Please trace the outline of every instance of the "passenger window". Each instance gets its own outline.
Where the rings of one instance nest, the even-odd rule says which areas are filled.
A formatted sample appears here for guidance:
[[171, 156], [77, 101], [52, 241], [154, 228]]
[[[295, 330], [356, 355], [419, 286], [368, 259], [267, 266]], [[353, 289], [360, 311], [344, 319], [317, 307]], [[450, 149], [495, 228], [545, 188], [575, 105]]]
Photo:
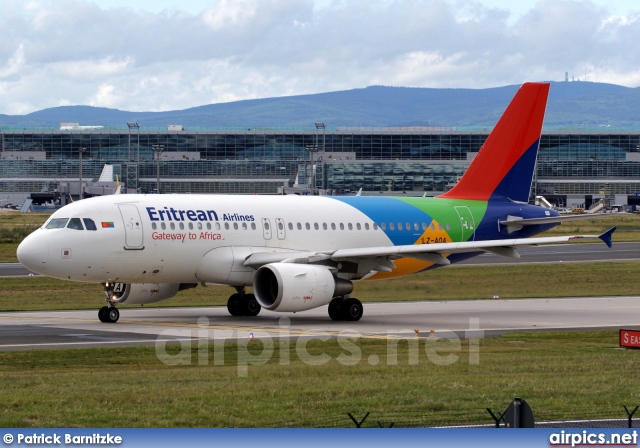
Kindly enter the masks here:
[[283, 229], [284, 231], [284, 226], [282, 222], [278, 222], [277, 225], [278, 225], [278, 229], [282, 231]]
[[403, 230], [403, 226], [402, 223], [398, 223], [398, 230]]
[[343, 223], [339, 223], [340, 230], [344, 230], [344, 225]]
[[238, 230], [238, 223], [236, 222], [234, 222], [233, 225], [234, 230]]
[[348, 228], [349, 230], [353, 230], [353, 226], [352, 223], [348, 223]]
[[[227, 221], [224, 225], [225, 230], [229, 230], [229, 224]], [[268, 224], [265, 224], [265, 228], [266, 226], [268, 230]]]
[[71, 218], [68, 223], [67, 228], [77, 230], [84, 230], [82, 223], [80, 218]]
[[293, 225], [290, 221], [288, 224], [288, 226], [289, 230], [293, 230]]
[[382, 230], [386, 230], [386, 225], [385, 223], [381, 223], [380, 227], [381, 227]]
[[328, 228], [327, 224], [325, 223], [323, 223], [323, 230], [327, 230]]
[[378, 225], [375, 223], [373, 223], [373, 228], [374, 230], [378, 230]]
[[448, 223], [446, 223], [446, 228], [447, 232], [449, 230], [451, 230], [450, 224]]
[[435, 229], [435, 225], [432, 223], [431, 222], [430, 228], [433, 232]]
[[[251, 224], [251, 228], [252, 230], [256, 230], [256, 224], [252, 222]], [[217, 223], [216, 223], [218, 227], [216, 228], [219, 228], [219, 224]]]
[[184, 223], [180, 222], [179, 225], [180, 230], [184, 230]]
[[163, 221], [161, 224], [161, 229], [164, 230], [166, 229], [166, 225]]
[[298, 222], [297, 224], [297, 228], [298, 230], [302, 230], [302, 226], [301, 223]]
[[152, 229], [155, 230], [157, 229], [157, 225], [154, 221], [152, 224]]
[[319, 225], [318, 223], [314, 223], [314, 228], [315, 230], [319, 230]]
[[427, 230], [427, 226], [426, 223], [422, 223], [422, 230], [425, 231]]
[[406, 223], [406, 227], [405, 227], [407, 231], [411, 230], [411, 226], [410, 223]]
[[[208, 223], [206, 224], [207, 230], [211, 230], [212, 227], [210, 222], [206, 222]], [[183, 228], [181, 223], [181, 229]]]
[[242, 224], [242, 228], [243, 230], [247, 230], [248, 228], [246, 222], [243, 222]]
[[391, 230], [395, 230], [395, 228], [394, 223], [390, 223], [389, 225], [389, 229]]
[[54, 219], [50, 220], [46, 227], [48, 229], [56, 229], [65, 228], [67, 224], [68, 220], [68, 218], [56, 218], [58, 219]]
[[221, 228], [220, 223], [218, 222], [215, 223], [215, 228], [216, 230], [220, 230]]
[[365, 226], [365, 230], [369, 230], [369, 223], [365, 223], [364, 228]]
[[311, 224], [307, 223], [305, 225], [306, 230], [310, 230], [310, 225]]
[[[268, 222], [264, 222], [264, 229], [268, 231], [269, 229], [270, 231], [270, 226]], [[228, 223], [225, 223], [225, 228], [228, 229]]]
[[442, 224], [439, 223], [438, 226], [438, 230], [443, 230], [443, 228]]
[[197, 225], [198, 230], [202, 230], [203, 226], [201, 222], [198, 222]]
[[171, 230], [175, 230], [175, 225], [172, 221], [170, 224], [170, 228]]
[[361, 230], [361, 225], [362, 224], [358, 223], [356, 225], [357, 230]]
[[419, 227], [417, 223], [414, 223], [414, 230], [417, 231], [419, 230]]
[[[193, 223], [190, 222], [188, 225], [189, 230], [193, 230]], [[155, 229], [155, 225], [153, 228]]]
[[336, 230], [336, 226], [335, 223], [331, 223], [331, 228], [332, 230]]

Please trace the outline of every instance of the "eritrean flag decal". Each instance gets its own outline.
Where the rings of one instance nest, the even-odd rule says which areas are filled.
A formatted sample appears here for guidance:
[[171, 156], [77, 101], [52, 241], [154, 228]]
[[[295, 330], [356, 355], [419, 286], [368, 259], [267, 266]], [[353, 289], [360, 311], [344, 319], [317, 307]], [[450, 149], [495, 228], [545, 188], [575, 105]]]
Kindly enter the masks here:
[[114, 223], [112, 222], [101, 222], [102, 228], [114, 228]]

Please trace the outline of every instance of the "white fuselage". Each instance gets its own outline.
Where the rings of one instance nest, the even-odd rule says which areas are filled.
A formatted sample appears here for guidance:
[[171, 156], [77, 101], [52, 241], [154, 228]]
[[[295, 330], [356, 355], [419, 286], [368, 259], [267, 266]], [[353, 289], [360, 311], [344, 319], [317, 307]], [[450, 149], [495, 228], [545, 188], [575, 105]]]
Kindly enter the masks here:
[[[57, 211], [50, 219], [91, 219], [98, 230], [63, 228], [41, 228], [26, 238], [18, 253], [21, 262], [35, 272], [62, 279], [87, 282], [161, 283], [214, 282], [232, 284], [237, 282], [224, 276], [253, 252], [278, 251], [309, 251], [393, 245], [389, 239], [370, 218], [355, 208], [339, 201], [321, 197], [275, 196], [142, 195], [124, 195], [93, 198], [73, 203]], [[241, 275], [243, 284], [250, 284], [249, 276]], [[206, 258], [207, 254], [215, 250], [217, 256]], [[240, 268], [248, 273], [252, 269]], [[419, 235], [423, 231], [412, 231]]]

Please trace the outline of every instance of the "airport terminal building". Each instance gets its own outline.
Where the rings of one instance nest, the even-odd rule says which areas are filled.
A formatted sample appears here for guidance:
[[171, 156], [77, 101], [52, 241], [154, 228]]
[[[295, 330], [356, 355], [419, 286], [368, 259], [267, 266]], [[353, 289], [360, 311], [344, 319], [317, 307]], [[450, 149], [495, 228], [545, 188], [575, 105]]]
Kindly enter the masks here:
[[[118, 127], [83, 127], [76, 124], [64, 124], [58, 129], [0, 128], [0, 198], [7, 202], [20, 195], [58, 199], [69, 194], [78, 197], [81, 178], [84, 197], [100, 193], [98, 178], [106, 164], [113, 165], [114, 172], [128, 192], [155, 192], [159, 183], [161, 193], [290, 194], [350, 194], [362, 189], [365, 195], [388, 195], [434, 196], [446, 190], [462, 175], [490, 132], [491, 128], [466, 129], [440, 128], [331, 128], [321, 123], [307, 129], [191, 129], [175, 126], [159, 129], [146, 128], [134, 122]], [[560, 206], [589, 205], [602, 197], [611, 205], [640, 205], [640, 129], [545, 129], [541, 138], [537, 169], [531, 196], [540, 195]]]

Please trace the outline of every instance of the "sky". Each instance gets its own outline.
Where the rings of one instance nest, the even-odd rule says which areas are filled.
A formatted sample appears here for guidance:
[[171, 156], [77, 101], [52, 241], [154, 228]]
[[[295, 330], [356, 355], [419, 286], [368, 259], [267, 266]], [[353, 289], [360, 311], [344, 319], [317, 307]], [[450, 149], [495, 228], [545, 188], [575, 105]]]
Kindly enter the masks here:
[[61, 105], [87, 105], [133, 111], [165, 111], [239, 100], [307, 94], [362, 88], [372, 85], [443, 88], [484, 88], [546, 80], [562, 81], [568, 71], [568, 78], [640, 87], [640, 1], [628, 0], [181, 0], [0, 0], [0, 114], [18, 115]]

